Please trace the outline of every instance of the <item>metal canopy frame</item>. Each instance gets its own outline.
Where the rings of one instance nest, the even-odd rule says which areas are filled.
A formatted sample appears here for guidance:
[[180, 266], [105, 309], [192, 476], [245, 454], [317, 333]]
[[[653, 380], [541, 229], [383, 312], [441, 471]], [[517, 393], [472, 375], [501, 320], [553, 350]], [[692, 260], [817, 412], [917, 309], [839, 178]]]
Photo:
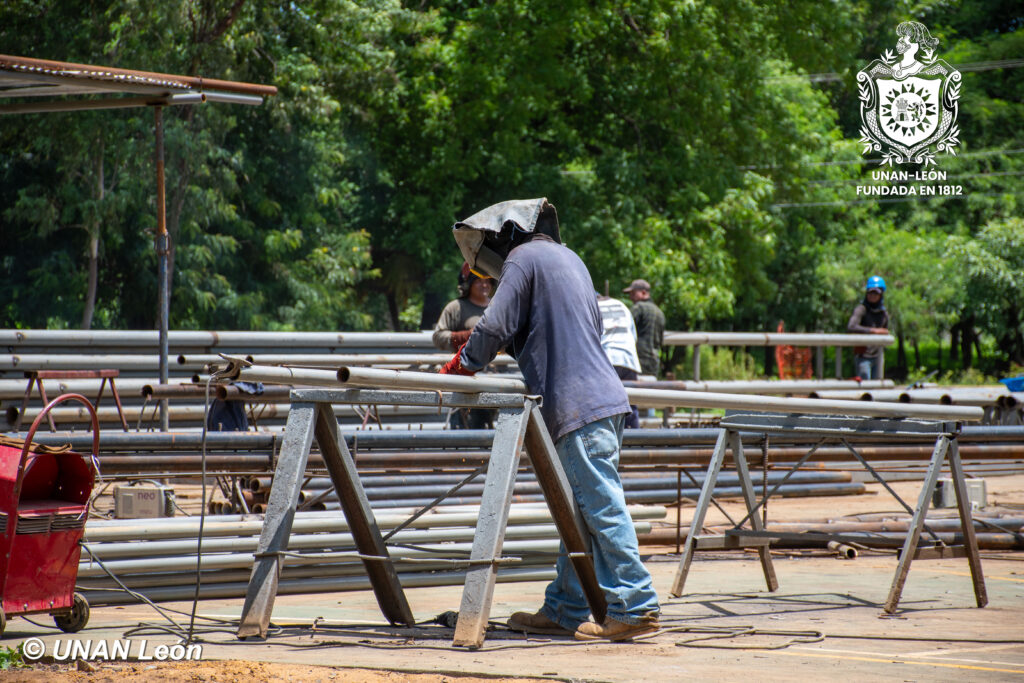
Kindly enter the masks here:
[[[495, 408], [498, 412], [473, 544], [467, 566], [466, 578], [452, 645], [477, 649], [483, 644], [499, 565], [514, 559], [501, 557], [511, 502], [522, 451], [526, 449], [559, 534], [596, 621], [602, 622], [608, 607], [596, 577], [588, 535], [569, 484], [541, 414], [539, 397], [512, 393], [477, 393], [353, 389], [349, 390], [296, 390], [291, 393], [292, 404], [267, 506], [262, 531], [237, 634], [239, 638], [267, 636], [281, 572], [280, 558], [285, 554], [313, 438], [319, 446], [382, 613], [393, 624], [413, 625], [415, 620], [371, 508], [345, 440], [340, 438], [331, 405], [341, 403], [357, 404], [420, 405], [465, 408]], [[442, 499], [413, 514], [417, 517]]]
[[[721, 429], [695, 511], [670, 594], [674, 597], [681, 597], [695, 550], [758, 549], [769, 592], [776, 590], [778, 583], [769, 553], [770, 540], [794, 535], [766, 530], [759, 512], [776, 490], [825, 442], [835, 440], [843, 444], [866, 469], [913, 517], [900, 553], [898, 564], [884, 609], [887, 614], [896, 613], [912, 560], [951, 557], [967, 557], [977, 605], [984, 608], [988, 601], [957, 439], [961, 430], [960, 423], [900, 419], [739, 413], [731, 412], [721, 422]], [[935, 436], [935, 446], [916, 507], [912, 508], [904, 502], [849, 441], [859, 438], [875, 438], [918, 439], [927, 436]], [[740, 435], [740, 431], [749, 432], [814, 435], [820, 438], [771, 490], [767, 490], [760, 501], [756, 499]], [[732, 452], [748, 513], [721, 536], [702, 536], [704, 520], [727, 450]], [[924, 523], [942, 466], [949, 463], [963, 535], [962, 545], [945, 545]], [[840, 534], [815, 534], [815, 537], [849, 543], [851, 539]], [[932, 536], [932, 541], [922, 546], [921, 535], [925, 531]], [[749, 520], [752, 529], [742, 528]]]
[[[216, 102], [256, 106], [262, 104], [264, 97], [277, 94], [274, 86], [57, 61], [0, 54], [0, 100], [21, 99], [28, 101], [0, 104], [0, 114], [23, 114], [144, 107], [154, 107], [155, 161], [157, 176], [157, 230], [155, 246], [158, 257], [158, 311], [160, 358], [160, 383], [168, 382], [168, 351], [169, 301], [168, 262], [170, 246], [166, 225], [162, 107]], [[161, 431], [169, 430], [168, 401], [160, 399]]]

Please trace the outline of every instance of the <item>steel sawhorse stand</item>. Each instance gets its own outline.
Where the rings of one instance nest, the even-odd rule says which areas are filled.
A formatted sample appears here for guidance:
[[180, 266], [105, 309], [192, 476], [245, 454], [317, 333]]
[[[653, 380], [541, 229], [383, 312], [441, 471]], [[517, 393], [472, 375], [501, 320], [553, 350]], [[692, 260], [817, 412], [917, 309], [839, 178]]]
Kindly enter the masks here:
[[[839, 440], [851, 453], [913, 516], [900, 553], [897, 567], [884, 610], [888, 614], [896, 612], [912, 560], [966, 556], [970, 568], [977, 606], [984, 607], [988, 601], [958, 445], [959, 423], [895, 419], [756, 414], [728, 414], [722, 421], [719, 435], [691, 524], [690, 534], [684, 547], [671, 592], [672, 597], [681, 597], [693, 555], [696, 550], [757, 547], [769, 590], [775, 590], [778, 584], [770, 558], [768, 545], [772, 539], [789, 535], [766, 530], [758, 514], [760, 506], [827, 440]], [[935, 438], [935, 445], [916, 507], [911, 510], [849, 441], [865, 438], [910, 439]], [[757, 503], [739, 431], [821, 437], [818, 441], [761, 500]], [[732, 452], [747, 509], [747, 515], [723, 536], [702, 536], [701, 531], [717, 478], [724, 463], [727, 448]], [[922, 547], [921, 535], [926, 529], [925, 520], [941, 469], [948, 461], [963, 533], [963, 545], [947, 545], [938, 540]], [[753, 529], [741, 528], [749, 520]], [[826, 535], [838, 539], [840, 535]]]
[[473, 648], [483, 645], [521, 452], [525, 446], [559, 534], [579, 578], [595, 621], [602, 622], [608, 606], [596, 578], [588, 535], [539, 408], [539, 398], [520, 394], [374, 390], [355, 389], [347, 390], [298, 390], [291, 392], [291, 406], [237, 636], [266, 638], [279, 580], [312, 441], [316, 439], [380, 608], [390, 623], [412, 626], [415, 620], [344, 439], [340, 437], [331, 404], [402, 405], [498, 409], [495, 431], [453, 644]]

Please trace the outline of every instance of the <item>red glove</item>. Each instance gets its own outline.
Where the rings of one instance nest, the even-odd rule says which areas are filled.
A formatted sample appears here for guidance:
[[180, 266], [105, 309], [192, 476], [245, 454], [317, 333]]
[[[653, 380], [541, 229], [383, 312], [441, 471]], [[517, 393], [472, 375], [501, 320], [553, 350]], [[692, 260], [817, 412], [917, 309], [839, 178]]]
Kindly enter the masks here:
[[453, 349], [458, 349], [467, 342], [471, 334], [471, 330], [464, 330], [460, 331], [456, 331], [451, 333], [450, 339], [451, 345]]
[[449, 361], [440, 369], [439, 374], [454, 375], [460, 375], [471, 376], [475, 375], [475, 371], [471, 371], [462, 367], [460, 358], [462, 350], [466, 343], [462, 343], [456, 352], [453, 358]]

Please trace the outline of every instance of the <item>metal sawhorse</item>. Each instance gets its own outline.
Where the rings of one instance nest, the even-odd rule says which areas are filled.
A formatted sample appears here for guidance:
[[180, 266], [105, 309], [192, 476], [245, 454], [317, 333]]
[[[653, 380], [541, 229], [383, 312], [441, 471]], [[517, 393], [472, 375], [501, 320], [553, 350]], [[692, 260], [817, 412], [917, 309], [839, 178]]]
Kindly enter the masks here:
[[358, 475], [354, 461], [344, 439], [340, 438], [332, 404], [401, 405], [499, 409], [477, 524], [452, 645], [473, 648], [482, 646], [490, 610], [520, 457], [524, 445], [559, 533], [582, 585], [595, 621], [602, 622], [608, 606], [597, 582], [586, 529], [540, 411], [540, 398], [521, 394], [353, 389], [349, 390], [298, 390], [291, 392], [291, 406], [237, 636], [266, 638], [281, 573], [281, 558], [285, 555], [312, 441], [316, 439], [382, 613], [390, 623], [412, 626], [415, 620]]
[[[99, 370], [45, 370], [25, 371], [24, 376], [28, 379], [28, 383], [18, 416], [13, 427], [14, 431], [18, 431], [29, 403], [33, 385], [37, 385], [43, 406], [49, 402], [43, 384], [43, 380], [50, 379], [101, 379], [98, 395], [94, 407], [98, 409], [106, 383], [109, 383], [123, 429], [127, 433], [129, 429], [115, 382], [115, 378], [119, 377], [119, 369], [101, 369]], [[47, 412], [47, 417], [52, 432], [56, 430], [55, 420], [51, 414]]]
[[[758, 512], [767, 499], [824, 443], [831, 440], [839, 440], [876, 480], [880, 482], [913, 517], [899, 556], [899, 561], [884, 609], [889, 614], [896, 612], [912, 560], [967, 556], [978, 608], [987, 605], [987, 596], [957, 440], [961, 424], [954, 422], [934, 422], [917, 420], [769, 414], [726, 413], [691, 523], [689, 536], [682, 550], [680, 562], [671, 591], [673, 597], [681, 597], [694, 551], [757, 547], [768, 589], [774, 592], [778, 584], [769, 552], [770, 540], [789, 535], [766, 530]], [[854, 447], [849, 441], [863, 439], [910, 439], [935, 438], [935, 446], [916, 508], [911, 509]], [[757, 502], [740, 436], [740, 431], [773, 434], [813, 436], [820, 439], [761, 500]], [[722, 536], [701, 536], [705, 517], [719, 473], [724, 463], [727, 449], [732, 452], [748, 514]], [[949, 463], [963, 534], [963, 545], [947, 545], [937, 540], [924, 546], [920, 543], [922, 531], [926, 531], [925, 518], [942, 466]], [[816, 534], [844, 542], [864, 538], [845, 539], [840, 535]], [[742, 528], [749, 519], [752, 529]], [[800, 534], [799, 538], [808, 538], [808, 534]]]

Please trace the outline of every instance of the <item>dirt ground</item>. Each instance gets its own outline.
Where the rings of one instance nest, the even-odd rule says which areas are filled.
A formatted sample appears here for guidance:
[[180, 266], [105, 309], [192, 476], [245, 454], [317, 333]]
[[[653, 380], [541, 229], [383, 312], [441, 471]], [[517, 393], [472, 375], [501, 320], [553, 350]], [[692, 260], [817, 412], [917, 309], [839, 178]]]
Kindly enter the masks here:
[[[773, 551], [780, 589], [765, 593], [761, 565], [750, 552], [697, 553], [682, 597], [670, 599], [667, 592], [678, 563], [672, 547], [643, 548], [662, 602], [662, 634], [632, 645], [514, 638], [507, 632], [492, 633], [480, 651], [451, 648], [451, 631], [434, 625], [410, 634], [388, 634], [372, 592], [278, 596], [273, 622], [286, 628], [264, 641], [239, 642], [231, 632], [206, 636], [201, 662], [106, 662], [91, 664], [93, 671], [78, 671], [78, 665], [36, 664], [34, 668], [0, 672], [2, 681], [81, 681], [91, 683], [129, 680], [238, 682], [275, 681], [462, 683], [490, 681], [585, 681], [741, 680], [756, 672], [757, 681], [804, 681], [836, 676], [866, 680], [1001, 681], [1024, 676], [1024, 644], [1019, 627], [1024, 618], [1024, 551], [982, 552], [990, 605], [976, 609], [966, 560], [959, 558], [914, 562], [897, 615], [882, 619], [881, 606], [888, 592], [896, 561], [893, 553], [862, 553], [857, 560], [839, 560], [825, 551]], [[871, 483], [863, 496], [772, 499], [768, 518], [773, 522], [872, 519], [897, 513], [899, 505], [879, 486]], [[140, 606], [95, 608], [88, 627], [75, 638], [118, 639], [132, 626], [155, 620], [151, 608]], [[756, 637], [726, 640], [721, 649], [696, 648], [687, 642], [700, 629], [744, 629], [750, 625], [761, 632], [821, 632], [822, 641], [789, 642], [789, 635], [773, 635], [760, 650]], [[497, 584], [490, 618], [501, 622], [516, 610], [535, 609], [543, 598], [544, 583]], [[1024, 474], [988, 478], [989, 510], [1018, 516], [1024, 507]], [[418, 621], [459, 606], [460, 586], [406, 589]], [[14, 619], [3, 645], [16, 647], [23, 638], [40, 637], [50, 646], [63, 635]], [[237, 620], [242, 601], [225, 599], [200, 602], [201, 614]], [[901, 480], [892, 487], [913, 505], [922, 482]], [[726, 520], [717, 509], [708, 514], [709, 526]], [[734, 516], [743, 504], [726, 500], [722, 505]], [[328, 628], [312, 633], [308, 625], [319, 618]], [[682, 524], [687, 525], [693, 508], [682, 508]], [[675, 526], [675, 509], [671, 509], [664, 524]], [[170, 603], [183, 611], [192, 603]]]
[[43, 683], [58, 682], [119, 683], [123, 681], [159, 681], [169, 683], [192, 683], [199, 681], [214, 683], [281, 683], [299, 681], [306, 683], [513, 683], [527, 683], [551, 679], [487, 677], [437, 672], [412, 673], [366, 669], [229, 660], [224, 661], [180, 662], [153, 664], [114, 663], [94, 666], [96, 671], [80, 671], [77, 665], [38, 665], [30, 670], [17, 670], [0, 673], [0, 678], [11, 683]]

